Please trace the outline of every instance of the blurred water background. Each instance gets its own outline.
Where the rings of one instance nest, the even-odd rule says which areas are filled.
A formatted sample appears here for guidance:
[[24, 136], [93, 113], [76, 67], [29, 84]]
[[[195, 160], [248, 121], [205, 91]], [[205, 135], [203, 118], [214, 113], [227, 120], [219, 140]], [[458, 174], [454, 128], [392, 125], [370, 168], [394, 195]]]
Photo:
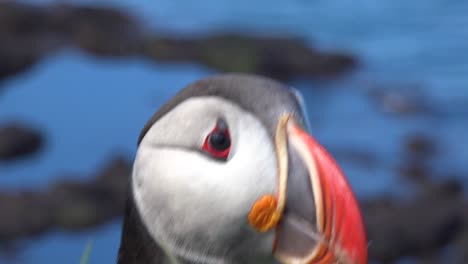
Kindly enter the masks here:
[[[303, 38], [311, 47], [330, 52], [338, 51], [352, 54], [359, 62], [353, 70], [338, 78], [293, 78], [287, 81], [304, 94], [314, 135], [334, 154], [346, 173], [360, 199], [371, 199], [385, 195], [398, 199], [410, 199], [414, 193], [412, 183], [401, 178], [401, 168], [405, 165], [406, 149], [412, 146], [412, 140], [422, 137], [437, 148], [437, 157], [424, 164], [434, 181], [457, 180], [463, 183], [467, 182], [468, 136], [468, 2], [459, 0], [379, 1], [316, 0], [264, 1], [165, 0], [149, 1], [102, 0], [98, 1], [72, 0], [66, 1], [24, 0], [23, 3], [42, 5], [57, 3], [115, 7], [136, 17], [148, 30], [182, 36], [200, 36], [217, 32], [240, 32], [255, 35], [273, 34]], [[217, 72], [194, 62], [156, 63], [136, 58], [95, 58], [76, 49], [66, 49], [42, 60], [31, 69], [0, 84], [0, 123], [20, 121], [37, 128], [45, 137], [44, 147], [34, 157], [0, 163], [0, 191], [40, 190], [63, 177], [84, 181], [116, 154], [131, 160], [136, 150], [136, 139], [144, 123], [160, 105], [188, 83]], [[12, 246], [14, 252], [0, 253], [0, 263], [78, 263], [87, 243], [93, 242], [90, 263], [114, 263], [120, 237], [120, 219], [116, 218], [105, 224], [77, 232], [52, 230], [36, 238], [24, 239]], [[431, 257], [433, 263], [463, 263], [451, 254], [449, 242], [440, 255]], [[413, 257], [406, 257], [396, 261], [400, 263], [423, 263]]]

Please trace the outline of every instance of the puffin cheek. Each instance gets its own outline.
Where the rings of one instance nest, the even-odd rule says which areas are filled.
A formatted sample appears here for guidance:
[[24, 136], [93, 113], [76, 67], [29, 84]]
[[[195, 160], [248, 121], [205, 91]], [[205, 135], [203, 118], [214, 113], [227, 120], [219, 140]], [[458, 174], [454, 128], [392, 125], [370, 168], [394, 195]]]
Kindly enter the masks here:
[[192, 209], [197, 207], [187, 198], [190, 194], [187, 192], [186, 187], [189, 182], [183, 175], [180, 168], [185, 167], [177, 163], [176, 157], [182, 154], [180, 151], [168, 149], [157, 149], [142, 145], [139, 149], [136, 158], [132, 178], [132, 184], [135, 201], [142, 221], [151, 235], [159, 244], [164, 246], [171, 251], [177, 252], [183, 249], [183, 245], [177, 243], [183, 239], [189, 241], [192, 235], [189, 229], [193, 226], [190, 222]]
[[[185, 152], [179, 149], [155, 149], [149, 146], [141, 145], [138, 151], [132, 179], [135, 201], [143, 221], [155, 240], [170, 250], [176, 252], [203, 252], [214, 255], [224, 252], [228, 249], [235, 256], [251, 257], [257, 259], [271, 258], [275, 232], [259, 233], [248, 224], [248, 214], [255, 201], [265, 194], [276, 192], [277, 184], [276, 158], [271, 147], [266, 146], [261, 141], [257, 144], [251, 144], [252, 140], [248, 146], [240, 145], [237, 153], [227, 162], [216, 162], [194, 152]], [[210, 248], [210, 252], [206, 252], [206, 248]]]
[[211, 161], [196, 153], [188, 152], [172, 149], [153, 149], [143, 146], [139, 149], [135, 164], [133, 179], [133, 189], [136, 203], [143, 221], [156, 241], [173, 251], [181, 252], [205, 252], [208, 247], [212, 252], [205, 253], [214, 255], [238, 244], [242, 239], [239, 234], [246, 235], [247, 220], [246, 216], [252, 195], [252, 190], [258, 191], [258, 187], [251, 187], [243, 188], [244, 182], [238, 181], [249, 176], [243, 176], [226, 174], [227, 164]]
[[[249, 134], [250, 130], [258, 133], [262, 129], [256, 128], [254, 129], [247, 129], [239, 141], [236, 155], [230, 160], [222, 175], [223, 182], [231, 191], [231, 201], [227, 201], [229, 205], [237, 214], [237, 221], [241, 223], [242, 229], [242, 233], [238, 234], [238, 238], [235, 244], [236, 255], [249, 259], [268, 260], [264, 263], [271, 263], [271, 257], [274, 240], [274, 231], [263, 233], [259, 232], [250, 225], [248, 217], [251, 210], [256, 201], [266, 194], [272, 194], [276, 193], [278, 185], [277, 176], [277, 165], [273, 147], [268, 144], [268, 136], [264, 135], [261, 139], [258, 134]], [[241, 259], [237, 263], [248, 263]]]

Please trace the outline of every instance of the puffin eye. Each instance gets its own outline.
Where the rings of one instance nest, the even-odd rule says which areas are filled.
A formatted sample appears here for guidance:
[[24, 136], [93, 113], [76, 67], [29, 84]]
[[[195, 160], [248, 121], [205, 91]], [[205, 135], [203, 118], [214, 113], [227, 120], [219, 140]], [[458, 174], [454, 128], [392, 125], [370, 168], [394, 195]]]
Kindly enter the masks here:
[[202, 149], [213, 157], [217, 159], [226, 160], [230, 152], [231, 142], [229, 130], [224, 120], [220, 119], [217, 123], [215, 127], [207, 136], [204, 142]]

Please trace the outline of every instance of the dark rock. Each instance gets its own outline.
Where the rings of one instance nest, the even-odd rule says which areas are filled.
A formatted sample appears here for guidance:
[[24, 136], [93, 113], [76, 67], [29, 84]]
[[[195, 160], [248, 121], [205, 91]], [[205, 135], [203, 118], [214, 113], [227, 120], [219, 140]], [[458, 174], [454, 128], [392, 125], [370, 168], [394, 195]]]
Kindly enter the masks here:
[[0, 126], [0, 161], [5, 160], [10, 160], [21, 157], [26, 156], [33, 154], [39, 150], [43, 144], [43, 137], [39, 132], [34, 129], [29, 128], [21, 124], [7, 124], [9, 125]]
[[63, 21], [62, 24], [67, 25], [62, 30], [70, 37], [69, 41], [79, 48], [95, 56], [111, 57], [130, 56], [135, 55], [138, 49], [141, 45], [143, 34], [141, 27], [134, 18], [118, 10], [109, 8], [83, 7], [61, 6], [62, 11], [54, 13], [55, 16], [60, 16]]
[[17, 47], [9, 46], [10, 44], [3, 40], [0, 43], [0, 81], [8, 77], [13, 76], [26, 70], [32, 67], [40, 58], [41, 54], [37, 52], [32, 52], [26, 49]]
[[0, 193], [0, 210], [3, 214], [0, 218], [0, 244], [21, 238], [39, 235], [53, 228], [60, 228], [64, 230], [80, 230], [102, 224], [121, 215], [124, 209], [125, 194], [132, 165], [124, 159], [116, 158], [101, 171], [96, 176], [93, 180], [86, 182], [64, 181], [58, 182], [43, 192], [24, 191], [17, 193]]
[[111, 8], [87, 7], [60, 5], [43, 6], [29, 5], [10, 2], [0, 2], [0, 60], [0, 81], [28, 69], [36, 63], [43, 57], [60, 50], [68, 45], [73, 45], [97, 56], [113, 56], [128, 55], [136, 49], [129, 51], [130, 41], [137, 43], [139, 39], [140, 27], [130, 16]]
[[8, 3], [0, 2], [0, 71], [0, 80], [28, 69], [43, 57], [68, 46], [76, 47], [94, 56], [119, 58], [137, 56], [151, 60], [167, 62], [197, 62], [213, 69], [226, 72], [246, 72], [260, 74], [279, 79], [289, 79], [295, 77], [332, 77], [352, 69], [356, 64], [356, 60], [349, 55], [342, 53], [323, 53], [311, 48], [302, 40], [293, 38], [272, 36], [264, 37], [236, 34], [218, 34], [195, 38], [183, 38], [160, 34], [148, 33], [137, 20], [121, 11], [110, 8], [64, 5], [34, 6], [10, 2]]
[[435, 140], [423, 134], [419, 133], [420, 134], [414, 134], [410, 135], [405, 138], [405, 150], [410, 156], [418, 158], [425, 159], [432, 157], [437, 153], [437, 149], [436, 145]]
[[269, 37], [265, 36], [260, 37], [237, 34], [214, 34], [214, 35], [197, 38], [167, 38], [155, 37], [147, 39], [145, 44], [144, 55], [155, 60], [180, 62], [197, 61], [211, 68], [226, 72], [242, 72], [255, 73], [279, 79], [288, 79], [295, 76], [316, 77], [334, 76], [347, 71], [357, 64], [355, 59], [348, 55], [336, 53], [321, 53], [307, 46], [305, 42], [299, 39], [273, 36]]
[[465, 209], [465, 215], [464, 220], [465, 218], [464, 227], [465, 227], [463, 231], [459, 234], [458, 238], [455, 243], [454, 247], [456, 248], [456, 252], [460, 254], [459, 258], [461, 259], [460, 263], [468, 263], [468, 211], [467, 213]]
[[0, 81], [10, 76], [13, 76], [32, 67], [42, 57], [50, 50], [56, 46], [53, 41], [53, 37], [49, 35], [45, 29], [48, 26], [44, 22], [46, 16], [45, 12], [38, 12], [39, 8], [15, 3], [5, 2], [0, 2]]
[[[362, 207], [370, 242], [369, 251], [371, 259], [380, 263], [392, 263], [403, 257], [415, 257], [425, 263], [430, 263], [437, 260], [435, 256], [440, 249], [453, 244], [461, 258], [467, 259], [468, 253], [468, 214], [466, 210], [468, 203], [463, 194], [463, 186], [459, 181], [449, 180], [442, 182], [433, 182], [429, 178], [419, 191], [415, 192], [415, 196], [408, 200], [398, 201], [389, 197], [376, 198], [360, 202]], [[69, 231], [78, 231], [103, 224], [119, 216], [123, 213], [129, 176], [131, 172], [131, 163], [118, 157], [112, 161], [91, 180], [86, 182], [70, 181], [61, 181], [54, 184], [43, 192], [0, 193], [0, 210], [3, 215], [0, 219], [0, 243], [12, 243], [21, 238], [35, 236], [56, 228]]]
[[432, 183], [433, 174], [431, 164], [432, 159], [435, 157], [438, 151], [436, 143], [434, 139], [422, 133], [413, 133], [406, 136], [403, 141], [403, 155], [401, 155], [404, 163], [398, 168], [400, 176], [401, 176], [406, 180], [420, 188]]
[[16, 243], [12, 242], [14, 243], [0, 243], [0, 260], [6, 261], [6, 263], [15, 263], [16, 260], [17, 262], [17, 258], [20, 253], [22, 248]]
[[23, 192], [24, 193], [4, 193], [0, 194], [0, 207], [3, 212], [5, 212], [0, 219], [0, 241], [6, 241], [17, 238], [18, 236], [38, 234], [53, 226], [53, 219], [48, 213], [50, 208], [44, 206], [44, 200], [39, 194]]
[[430, 180], [429, 169], [426, 165], [419, 162], [412, 162], [410, 161], [400, 167], [399, 170], [400, 175], [405, 179], [409, 180], [410, 182], [415, 183], [419, 185], [423, 184]]
[[383, 263], [392, 263], [398, 259], [409, 256], [426, 256], [435, 252], [459, 238], [461, 232], [466, 229], [466, 216], [465, 209], [468, 204], [463, 198], [461, 182], [449, 181], [444, 183], [434, 183], [427, 185], [413, 200], [397, 202], [390, 198], [384, 198], [362, 203], [363, 211], [368, 231], [368, 237], [371, 242], [369, 249], [371, 259], [377, 260]]

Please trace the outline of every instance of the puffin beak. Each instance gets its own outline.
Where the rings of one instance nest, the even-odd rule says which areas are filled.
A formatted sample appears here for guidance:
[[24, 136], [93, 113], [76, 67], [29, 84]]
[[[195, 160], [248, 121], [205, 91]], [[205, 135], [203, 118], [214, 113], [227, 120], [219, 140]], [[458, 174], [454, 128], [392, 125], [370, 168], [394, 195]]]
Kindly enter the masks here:
[[[279, 185], [284, 191], [278, 194], [278, 203], [283, 205], [281, 218], [276, 226], [276, 238], [273, 252], [278, 261], [284, 264], [336, 263], [351, 264], [367, 264], [367, 242], [363, 220], [357, 201], [345, 176], [331, 155], [310, 135], [306, 132], [292, 116], [288, 116], [278, 123], [276, 144], [280, 170]], [[281, 178], [281, 169], [288, 176]], [[281, 186], [281, 182], [286, 183], [286, 186]]]

